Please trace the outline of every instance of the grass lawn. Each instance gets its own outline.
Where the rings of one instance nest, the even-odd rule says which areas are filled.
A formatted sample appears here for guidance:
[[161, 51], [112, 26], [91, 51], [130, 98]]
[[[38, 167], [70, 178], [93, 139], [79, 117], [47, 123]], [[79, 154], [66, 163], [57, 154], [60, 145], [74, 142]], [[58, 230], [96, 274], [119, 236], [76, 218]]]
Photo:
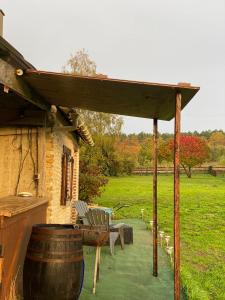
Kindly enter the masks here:
[[[189, 299], [197, 299], [201, 300], [210, 299], [225, 299], [225, 177], [213, 177], [209, 175], [194, 175], [192, 179], [189, 179], [183, 175], [181, 178], [181, 236], [182, 250], [181, 254], [182, 282]], [[140, 209], [145, 207], [145, 217], [146, 221], [151, 219], [152, 207], [152, 176], [132, 176], [128, 177], [111, 178], [101, 198], [95, 199], [97, 203], [104, 206], [113, 207], [119, 202], [132, 205], [130, 207], [122, 209], [116, 215], [117, 218], [140, 218]], [[169, 176], [159, 175], [158, 200], [158, 206], [159, 228], [172, 236], [173, 226], [173, 177]]]

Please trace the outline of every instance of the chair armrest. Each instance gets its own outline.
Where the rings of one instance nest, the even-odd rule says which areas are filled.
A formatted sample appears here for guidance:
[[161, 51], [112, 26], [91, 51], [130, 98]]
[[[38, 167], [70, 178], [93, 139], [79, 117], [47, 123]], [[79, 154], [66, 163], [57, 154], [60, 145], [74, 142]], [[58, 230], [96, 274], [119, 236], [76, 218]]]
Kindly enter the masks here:
[[117, 229], [125, 226], [125, 223], [117, 223], [119, 224], [114, 224], [110, 225], [110, 230], [112, 228], [113, 229]]

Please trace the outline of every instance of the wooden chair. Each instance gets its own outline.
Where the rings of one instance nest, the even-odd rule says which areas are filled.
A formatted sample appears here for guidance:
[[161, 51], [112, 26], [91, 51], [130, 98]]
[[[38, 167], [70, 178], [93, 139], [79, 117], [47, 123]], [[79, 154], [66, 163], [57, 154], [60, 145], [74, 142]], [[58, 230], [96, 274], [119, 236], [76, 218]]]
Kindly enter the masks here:
[[[86, 216], [89, 223], [92, 231], [97, 231], [95, 230], [102, 232], [102, 234], [96, 234], [95, 232], [96, 240], [97, 241], [97, 237], [98, 237], [98, 242], [97, 242], [96, 243], [96, 253], [94, 273], [93, 286], [93, 294], [95, 294], [96, 288], [96, 283], [98, 279], [99, 281], [100, 267], [100, 262], [101, 246], [105, 245], [107, 240], [109, 240], [110, 246], [110, 251], [112, 256], [114, 253], [114, 246], [117, 239], [120, 238], [121, 248], [124, 249], [124, 237], [123, 228], [124, 224], [120, 223], [115, 225], [111, 225], [109, 224], [110, 218], [108, 213], [103, 210], [97, 209], [92, 209], [94, 210], [90, 210], [84, 215]], [[85, 238], [87, 241], [87, 232], [86, 234], [86, 239], [84, 235], [84, 245], [85, 243]], [[89, 241], [90, 239], [90, 233], [89, 235]], [[107, 236], [104, 234], [107, 233]], [[92, 237], [93, 239], [93, 234]]]
[[74, 206], [78, 214], [78, 216], [83, 223], [85, 225], [89, 225], [89, 223], [86, 216], [85, 215], [89, 210], [88, 206], [87, 206], [86, 202], [78, 200], [74, 204]]
[[109, 232], [109, 236], [110, 250], [112, 256], [114, 253], [114, 249], [115, 243], [118, 238], [120, 238], [120, 242], [122, 250], [124, 247], [124, 237], [123, 228], [125, 224], [123, 223], [119, 223], [114, 225], [110, 223], [110, 218], [109, 213], [105, 212], [104, 210], [98, 209], [93, 209], [88, 211], [85, 215], [88, 221], [89, 225], [96, 226], [105, 226], [106, 230]]

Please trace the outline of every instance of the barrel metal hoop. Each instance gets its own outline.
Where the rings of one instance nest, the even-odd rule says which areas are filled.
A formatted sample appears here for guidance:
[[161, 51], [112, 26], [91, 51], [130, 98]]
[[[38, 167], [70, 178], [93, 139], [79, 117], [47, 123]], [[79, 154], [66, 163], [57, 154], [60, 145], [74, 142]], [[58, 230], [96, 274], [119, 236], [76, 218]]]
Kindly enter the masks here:
[[82, 238], [81, 237], [77, 238], [53, 238], [48, 236], [42, 235], [31, 235], [30, 240], [36, 240], [43, 241], [41, 240], [48, 241], [62, 241], [60, 242], [69, 241], [82, 241]]
[[40, 233], [45, 234], [49, 235], [47, 234], [53, 235], [51, 234], [60, 235], [79, 235], [81, 234], [81, 230], [75, 229], [64, 229], [66, 230], [60, 229], [57, 230], [53, 229], [49, 229], [38, 227], [33, 227], [32, 229], [32, 233]]
[[67, 259], [57, 259], [45, 258], [35, 257], [31, 255], [27, 254], [26, 257], [26, 259], [30, 259], [31, 260], [40, 262], [55, 263], [64, 263], [79, 262], [83, 260], [83, 256], [78, 256]]
[[27, 250], [28, 251], [32, 253], [41, 253], [47, 255], [66, 255], [66, 254], [70, 255], [74, 253], [74, 254], [77, 253], [81, 253], [84, 251], [81, 249], [79, 249], [71, 251], [61, 252], [46, 251], [41, 249], [40, 250], [30, 247], [28, 247]]

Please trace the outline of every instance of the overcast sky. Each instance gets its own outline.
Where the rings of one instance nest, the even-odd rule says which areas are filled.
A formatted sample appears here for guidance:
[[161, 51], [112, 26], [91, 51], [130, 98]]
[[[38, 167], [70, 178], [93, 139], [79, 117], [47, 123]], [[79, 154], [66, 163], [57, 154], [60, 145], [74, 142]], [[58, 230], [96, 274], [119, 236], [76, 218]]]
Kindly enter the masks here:
[[[219, 0], [92, 0], [18, 0], [0, 0], [0, 7], [5, 12], [4, 27], [4, 37], [12, 44], [37, 68], [42, 70], [59, 71], [66, 62], [71, 53], [75, 53], [78, 49], [85, 48], [96, 63], [98, 72], [106, 74], [110, 77], [116, 78], [168, 83], [188, 82], [201, 87], [200, 91], [183, 111], [182, 120], [182, 131], [194, 130], [221, 129], [225, 130], [225, 0]], [[152, 120], [126, 117], [124, 127], [126, 133], [143, 131], [148, 132], [152, 129]], [[159, 129], [163, 132], [172, 132], [173, 122], [159, 122]]]

